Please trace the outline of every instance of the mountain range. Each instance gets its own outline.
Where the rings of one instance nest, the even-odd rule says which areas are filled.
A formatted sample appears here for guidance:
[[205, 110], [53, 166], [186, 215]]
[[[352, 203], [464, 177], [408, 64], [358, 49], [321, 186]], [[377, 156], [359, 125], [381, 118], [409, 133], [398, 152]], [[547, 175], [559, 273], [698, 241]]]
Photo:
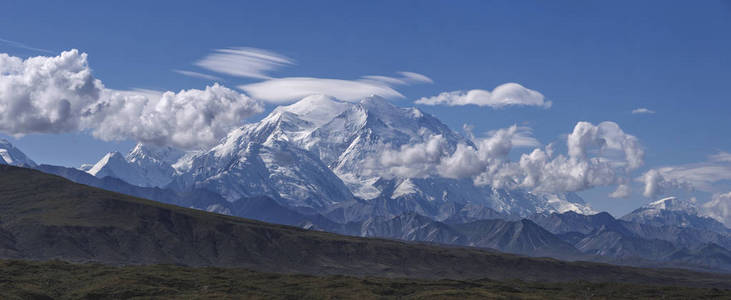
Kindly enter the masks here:
[[425, 142], [437, 135], [444, 139], [447, 151], [452, 151], [460, 144], [475, 146], [470, 140], [451, 130], [436, 118], [415, 108], [400, 108], [379, 97], [369, 97], [357, 103], [344, 102], [325, 96], [311, 96], [291, 105], [278, 107], [259, 122], [244, 125], [233, 130], [217, 144], [207, 149], [186, 152], [167, 147], [138, 144], [126, 155], [116, 152], [108, 153], [96, 163], [73, 168], [37, 164], [6, 141], [0, 142], [0, 164], [32, 168], [90, 186], [163, 203], [280, 224], [359, 237], [372, 237], [490, 249], [530, 256], [559, 258], [566, 260], [589, 260], [641, 266], [669, 266], [704, 270], [731, 271], [731, 231], [715, 219], [704, 216], [693, 202], [671, 197], [652, 202], [618, 219], [606, 213], [597, 213], [575, 193], [546, 194], [476, 185], [470, 180], [437, 177], [395, 176], [373, 166], [373, 162], [389, 150]]
[[[180, 153], [160, 155], [156, 148], [139, 144], [125, 158], [121, 154], [109, 153], [87, 172], [101, 178], [108, 176], [116, 177], [136, 185], [166, 187], [178, 190], [201, 188], [216, 192], [232, 203], [243, 197], [266, 195], [298, 211], [331, 214], [335, 211], [372, 211], [365, 215], [343, 213], [341, 222], [358, 221], [377, 214], [383, 216], [395, 216], [405, 212], [414, 212], [439, 220], [452, 218], [463, 205], [478, 206], [483, 210], [490, 209], [502, 215], [525, 217], [538, 212], [563, 212], [570, 208], [586, 214], [594, 211], [576, 194], [556, 195], [539, 195], [519, 190], [500, 189], [487, 186], [475, 186], [471, 180], [460, 180], [437, 177], [415, 178], [388, 176], [372, 166], [373, 160], [382, 156], [385, 151], [424, 142], [434, 135], [443, 137], [448, 151], [453, 151], [459, 143], [474, 146], [472, 142], [453, 131], [434, 117], [415, 108], [400, 108], [377, 96], [368, 97], [357, 103], [344, 102], [325, 96], [308, 96], [293, 105], [279, 107], [259, 122], [245, 125], [232, 131], [216, 145], [207, 150], [193, 152], [186, 155]], [[389, 203], [381, 209], [371, 209], [378, 202]]]
[[450, 247], [367, 238], [350, 237], [329, 233], [261, 222], [175, 206], [116, 193], [75, 183], [61, 177], [26, 168], [0, 165], [0, 257], [7, 259], [44, 260], [58, 259], [75, 262], [95, 262], [113, 265], [174, 264], [193, 266], [241, 267], [257, 271], [286, 273], [329, 274], [343, 274], [362, 276], [504, 280], [519, 278], [526, 281], [560, 282], [581, 280], [593, 282], [623, 282], [635, 284], [656, 284], [726, 288], [731, 280], [730, 275], [663, 269], [643, 269], [588, 262], [564, 262], [551, 259], [527, 257], [468, 247]]

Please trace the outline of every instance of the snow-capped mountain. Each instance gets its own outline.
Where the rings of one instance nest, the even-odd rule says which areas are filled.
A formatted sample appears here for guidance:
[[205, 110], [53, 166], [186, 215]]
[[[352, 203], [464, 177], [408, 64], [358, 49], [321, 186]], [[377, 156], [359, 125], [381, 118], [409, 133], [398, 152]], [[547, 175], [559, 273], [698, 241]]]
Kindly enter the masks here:
[[369, 161], [382, 155], [385, 150], [400, 147], [406, 145], [426, 142], [431, 136], [440, 135], [445, 139], [448, 152], [454, 151], [458, 143], [473, 145], [470, 141], [457, 134], [431, 115], [426, 114], [415, 108], [400, 108], [379, 97], [374, 96], [365, 99], [355, 104], [350, 104], [348, 108], [334, 118], [312, 132], [302, 144], [307, 149], [318, 153], [323, 161], [341, 178], [346, 182], [356, 196], [365, 199], [370, 199], [380, 196], [386, 196], [374, 185], [381, 176], [378, 172], [373, 170], [366, 165]]
[[169, 184], [172, 180], [177, 171], [171, 166], [184, 156], [185, 152], [169, 147], [157, 147], [139, 143], [125, 156], [118, 152], [111, 152], [107, 154], [94, 165], [92, 167], [82, 166], [83, 170], [99, 178], [110, 176], [120, 179], [132, 184], [144, 187], [161, 187]]
[[4, 164], [23, 167], [35, 167], [36, 163], [25, 155], [25, 154], [15, 147], [8, 141], [4, 139], [0, 139], [0, 164]]
[[727, 234], [731, 233], [731, 231], [721, 223], [714, 219], [701, 215], [696, 205], [695, 201], [685, 200], [675, 197], [668, 197], [650, 203], [622, 217], [621, 219], [627, 221], [658, 226], [668, 225], [681, 227], [696, 228]]
[[218, 193], [231, 202], [243, 197], [263, 195], [269, 196], [290, 207], [307, 208], [322, 210], [335, 203], [352, 199], [352, 194], [339, 178], [328, 169], [316, 156], [285, 141], [274, 139], [268, 139], [264, 143], [250, 142], [246, 127], [233, 132], [219, 145], [207, 152], [193, 157], [189, 171], [175, 179], [174, 185], [178, 188], [186, 189], [190, 187], [204, 188]]
[[[391, 199], [419, 201], [435, 206], [440, 206], [446, 203], [467, 203], [479, 205], [489, 208], [504, 216], [514, 216], [525, 217], [536, 213], [573, 211], [584, 214], [596, 213], [575, 193], [570, 193], [558, 195], [553, 194], [537, 195], [521, 190], [500, 189], [488, 186], [475, 186], [470, 179], [461, 180], [445, 178], [431, 177], [429, 178], [398, 178], [389, 180], [381, 179], [377, 185], [382, 194]], [[434, 215], [435, 219], [442, 220], [452, 217], [453, 212], [443, 210], [441, 215]]]
[[[267, 117], [256, 123], [246, 125], [232, 131], [219, 144], [208, 150], [189, 157], [185, 164], [177, 163], [176, 168], [180, 175], [175, 178], [173, 186], [182, 189], [193, 187], [205, 188], [220, 194], [231, 202], [243, 197], [267, 195], [291, 207], [308, 208], [324, 213], [337, 209], [346, 209], [344, 205], [356, 205], [361, 210], [369, 210], [379, 215], [391, 217], [411, 210], [442, 221], [456, 213], [454, 203], [480, 205], [506, 215], [527, 216], [537, 212], [565, 211], [572, 210], [584, 213], [594, 212], [575, 194], [559, 195], [536, 195], [525, 192], [474, 186], [471, 181], [432, 177], [424, 178], [404, 178], [385, 176], [368, 164], [389, 149], [426, 142], [436, 134], [444, 138], [447, 151], [453, 151], [460, 143], [474, 146], [472, 142], [453, 131], [434, 117], [415, 108], [400, 108], [377, 96], [368, 97], [357, 103], [343, 102], [327, 96], [316, 95], [307, 97], [296, 103], [274, 109]], [[368, 202], [389, 202], [380, 207], [371, 206]], [[352, 201], [354, 196], [367, 202]], [[342, 221], [355, 221], [360, 220], [346, 218]]]
[[[150, 187], [168, 186], [177, 190], [206, 189], [219, 194], [232, 202], [244, 197], [269, 196], [283, 205], [305, 212], [316, 212], [332, 215], [340, 215], [339, 220], [347, 222], [360, 220], [373, 216], [391, 217], [412, 211], [442, 221], [448, 219], [466, 221], [476, 220], [478, 216], [496, 215], [525, 217], [535, 213], [575, 211], [581, 213], [594, 213], [579, 197], [572, 193], [560, 195], [538, 195], [518, 190], [497, 189], [489, 186], [476, 187], [471, 181], [436, 177], [410, 178], [387, 176], [384, 171], [373, 167], [373, 162], [389, 150], [426, 142], [435, 136], [443, 137], [445, 151], [454, 151], [459, 143], [475, 147], [471, 141], [453, 131], [434, 117], [415, 108], [400, 108], [377, 96], [368, 97], [357, 103], [345, 102], [326, 96], [314, 95], [290, 105], [278, 107], [262, 120], [233, 130], [215, 146], [205, 151], [186, 153], [169, 148], [162, 148], [139, 144], [126, 156], [116, 153], [109, 153], [93, 166], [84, 168], [88, 173], [100, 178], [111, 176], [135, 185]], [[466, 207], [477, 208], [479, 213], [465, 212]], [[357, 198], [368, 201], [352, 201]]]

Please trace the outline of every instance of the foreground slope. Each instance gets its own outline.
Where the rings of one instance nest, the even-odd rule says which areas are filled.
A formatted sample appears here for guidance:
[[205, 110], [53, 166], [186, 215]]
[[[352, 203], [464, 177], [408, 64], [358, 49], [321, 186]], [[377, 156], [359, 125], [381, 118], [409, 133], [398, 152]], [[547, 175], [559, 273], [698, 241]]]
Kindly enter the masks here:
[[133, 266], [122, 267], [93, 264], [74, 264], [59, 262], [0, 261], [0, 299], [126, 299], [130, 298], [197, 299], [521, 299], [719, 299], [731, 297], [731, 290], [727, 289], [645, 285], [625, 283], [591, 283], [583, 281], [560, 283], [541, 283], [518, 281], [495, 281], [486, 279], [470, 280], [425, 280], [398, 278], [293, 275], [257, 272], [244, 269], [200, 268], [167, 265]]
[[565, 281], [578, 280], [713, 286], [726, 287], [731, 286], [731, 276], [674, 270], [658, 270], [631, 268], [593, 263], [570, 263], [549, 259], [536, 259], [467, 248], [449, 248], [384, 240], [349, 237], [265, 223], [166, 205], [73, 183], [62, 178], [33, 170], [3, 165], [0, 169], [0, 256], [7, 258], [46, 260], [91, 261], [114, 264], [149, 264], [164, 263], [205, 266], [243, 267], [261, 271], [324, 274], [373, 275], [390, 277], [522, 279], [532, 281]]

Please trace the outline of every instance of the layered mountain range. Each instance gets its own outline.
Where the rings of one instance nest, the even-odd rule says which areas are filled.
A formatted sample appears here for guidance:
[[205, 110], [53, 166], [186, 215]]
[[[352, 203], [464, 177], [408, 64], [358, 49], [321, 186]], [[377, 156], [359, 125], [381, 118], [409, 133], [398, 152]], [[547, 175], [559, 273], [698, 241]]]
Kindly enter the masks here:
[[[664, 269], [643, 269], [588, 262], [568, 262], [500, 253], [495, 251], [464, 247], [451, 247], [378, 239], [352, 237], [228, 216], [159, 203], [74, 183], [61, 177], [26, 168], [0, 165], [0, 256], [3, 260], [5, 291], [39, 282], [38, 290], [21, 294], [20, 298], [48, 298], [36, 291], [69, 290], [66, 286], [58, 286], [58, 276], [70, 276], [32, 266], [18, 259], [35, 261], [56, 260], [75, 262], [93, 262], [98, 264], [83, 264], [47, 262], [67, 270], [105, 265], [137, 266], [128, 276], [156, 282], [175, 282], [180, 285], [189, 285], [196, 289], [206, 290], [208, 284], [230, 287], [232, 282], [219, 275], [237, 272], [236, 268], [265, 272], [287, 273], [304, 279], [302, 273], [319, 275], [334, 274], [369, 277], [356, 279], [369, 286], [374, 276], [387, 277], [494, 281], [520, 279], [526, 281], [556, 282], [583, 281], [718, 288], [727, 289], [731, 275]], [[209, 269], [216, 277], [204, 287], [191, 277], [171, 279], [169, 270], [154, 274], [140, 273], [141, 269], [160, 268], [154, 264], [226, 267]], [[87, 269], [80, 275], [85, 289], [98, 285], [89, 279], [115, 270], [91, 271]], [[41, 276], [32, 280], [18, 282], [11, 279], [26, 273]], [[142, 295], [138, 291], [115, 294], [110, 298], [127, 298]], [[263, 281], [277, 280], [282, 274], [265, 273]], [[258, 282], [248, 282], [251, 290], [260, 291]], [[149, 295], [160, 296], [161, 288], [150, 289]], [[248, 208], [266, 208], [253, 200]], [[198, 273], [206, 270], [189, 268], [186, 273]], [[129, 285], [129, 279], [115, 281], [125, 286]], [[98, 299], [99, 293], [88, 296]], [[325, 280], [338, 280], [331, 276]], [[401, 288], [402, 283], [391, 287]]]
[[5, 140], [0, 145], [0, 163], [33, 168], [91, 186], [170, 204], [275, 223], [362, 237], [374, 237], [485, 248], [532, 256], [547, 256], [571, 260], [591, 260], [645, 266], [671, 266], [698, 269], [731, 271], [731, 231], [716, 220], [703, 216], [692, 202], [672, 197], [655, 201], [619, 219], [605, 213], [597, 213], [576, 194], [539, 194], [524, 190], [475, 185], [472, 180], [444, 178], [437, 176], [396, 176], [380, 168], [375, 162], [388, 151], [426, 142], [433, 136], [442, 136], [447, 152], [454, 151], [459, 144], [477, 147], [473, 142], [450, 129], [436, 118], [415, 108], [400, 108], [378, 97], [370, 97], [356, 103], [343, 102], [324, 96], [311, 96], [291, 105], [278, 107], [262, 120], [234, 129], [216, 145], [199, 151], [186, 152], [167, 147], [139, 144], [126, 155], [115, 152], [107, 154], [95, 164], [78, 168], [38, 165]]

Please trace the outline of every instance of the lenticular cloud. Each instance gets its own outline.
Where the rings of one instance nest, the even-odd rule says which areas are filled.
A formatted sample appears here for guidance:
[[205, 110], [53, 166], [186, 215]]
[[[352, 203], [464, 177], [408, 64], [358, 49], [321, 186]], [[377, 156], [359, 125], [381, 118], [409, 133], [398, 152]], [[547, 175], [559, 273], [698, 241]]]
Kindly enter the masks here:
[[644, 196], [652, 198], [669, 194], [678, 190], [685, 190], [689, 191], [698, 190], [711, 193], [716, 192], [715, 184], [731, 180], [731, 161], [729, 153], [725, 152], [720, 152], [714, 155], [711, 155], [707, 161], [703, 162], [679, 165], [666, 166], [649, 170], [635, 180], [645, 184]]
[[429, 105], [437, 105], [458, 106], [469, 105], [486, 106], [497, 109], [512, 106], [533, 106], [547, 108], [551, 108], [552, 102], [546, 100], [542, 94], [536, 91], [526, 88], [519, 84], [515, 83], [506, 83], [496, 87], [491, 91], [479, 89], [475, 89], [467, 91], [460, 91], [444, 92], [432, 97], [427, 97], [421, 98], [415, 101], [416, 104]]
[[93, 77], [87, 61], [87, 55], [75, 49], [66, 51], [55, 57], [34, 57], [25, 60], [0, 53], [0, 132], [18, 136], [35, 133], [57, 133], [90, 130], [94, 136], [106, 140], [131, 139], [144, 142], [186, 149], [192, 149], [209, 145], [224, 136], [231, 128], [240, 124], [243, 119], [264, 110], [261, 103], [228, 88], [215, 84], [202, 90], [193, 89], [174, 92], [157, 93], [130, 91], [118, 91], [106, 89], [100, 80]]

